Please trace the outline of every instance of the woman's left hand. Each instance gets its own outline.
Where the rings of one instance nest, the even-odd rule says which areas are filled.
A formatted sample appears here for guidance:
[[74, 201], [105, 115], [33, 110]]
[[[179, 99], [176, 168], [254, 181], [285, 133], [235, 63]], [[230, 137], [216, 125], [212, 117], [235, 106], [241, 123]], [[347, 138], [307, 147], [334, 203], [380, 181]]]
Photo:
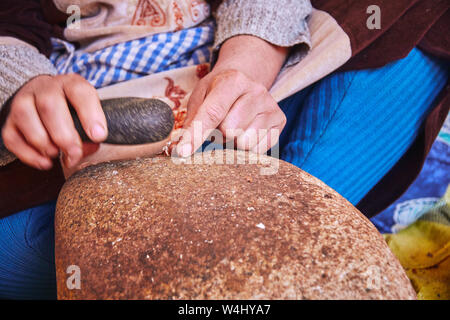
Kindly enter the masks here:
[[185, 157], [190, 155], [201, 146], [215, 128], [219, 129], [225, 141], [234, 140], [234, 147], [258, 153], [264, 153], [277, 143], [280, 134], [286, 123], [286, 117], [268, 90], [280, 70], [288, 49], [280, 49], [258, 38], [249, 36], [237, 36], [225, 42], [220, 51], [218, 60], [213, 70], [198, 83], [189, 100], [187, 108], [187, 116], [184, 126], [184, 132], [179, 142], [176, 150], [178, 155]]

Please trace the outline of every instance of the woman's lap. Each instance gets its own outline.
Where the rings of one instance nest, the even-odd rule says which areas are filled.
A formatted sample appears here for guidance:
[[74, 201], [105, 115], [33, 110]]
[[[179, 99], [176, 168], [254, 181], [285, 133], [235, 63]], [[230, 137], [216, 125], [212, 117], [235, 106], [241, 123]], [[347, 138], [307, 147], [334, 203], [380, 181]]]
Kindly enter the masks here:
[[54, 219], [55, 203], [53, 202], [47, 204], [25, 210], [0, 220], [0, 299], [56, 299], [56, 284], [54, 258]]
[[[298, 166], [321, 179], [339, 192], [353, 203], [358, 202], [370, 189], [396, 162], [412, 142], [423, 120], [432, 106], [432, 101], [446, 82], [446, 75], [436, 62], [423, 54], [418, 50], [414, 50], [407, 58], [376, 70], [335, 73], [280, 103], [289, 121], [280, 138], [281, 158]], [[42, 299], [56, 298], [56, 288], [54, 258], [54, 214], [55, 202], [40, 206], [26, 210], [0, 220], [0, 298], [21, 299], [33, 298]]]
[[326, 78], [280, 103], [281, 107], [288, 117], [288, 123], [280, 138], [280, 157], [284, 160], [290, 162], [322, 180], [354, 204], [358, 203], [371, 188], [390, 170], [412, 144], [426, 116], [433, 106], [433, 101], [447, 82], [448, 72], [446, 66], [415, 48], [406, 58], [377, 69], [334, 73]]

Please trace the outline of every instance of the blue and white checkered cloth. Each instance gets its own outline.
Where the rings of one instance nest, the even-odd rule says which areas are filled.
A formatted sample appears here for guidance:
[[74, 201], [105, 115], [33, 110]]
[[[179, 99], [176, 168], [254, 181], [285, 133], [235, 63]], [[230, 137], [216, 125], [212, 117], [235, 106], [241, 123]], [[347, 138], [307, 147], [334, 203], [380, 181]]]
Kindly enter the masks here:
[[215, 25], [213, 19], [209, 19], [197, 26], [175, 32], [156, 34], [138, 39], [121, 43], [93, 52], [85, 52], [81, 50], [77, 50], [73, 44], [59, 39], [52, 39], [53, 49], [50, 59], [55, 66], [59, 74], [72, 73], [79, 74], [89, 81], [94, 87], [99, 88], [109, 85], [172, 69], [205, 63], [210, 61], [211, 49], [214, 39], [214, 33]]

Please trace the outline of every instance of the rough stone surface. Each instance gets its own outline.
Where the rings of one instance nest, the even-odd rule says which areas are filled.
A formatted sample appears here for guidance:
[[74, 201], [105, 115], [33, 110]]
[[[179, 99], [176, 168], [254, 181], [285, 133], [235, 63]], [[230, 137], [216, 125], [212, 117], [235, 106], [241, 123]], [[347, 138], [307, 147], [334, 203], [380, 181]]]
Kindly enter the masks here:
[[[261, 157], [263, 163], [247, 164], [255, 156], [241, 152], [227, 151], [226, 156], [236, 156], [243, 164], [176, 164], [169, 158], [162, 157], [100, 164], [85, 169], [71, 177], [66, 183], [58, 199], [56, 214], [56, 255], [58, 298], [63, 299], [415, 299], [415, 293], [404, 271], [374, 226], [356, 209], [328, 186], [294, 166], [280, 160], [278, 173], [274, 175], [261, 175], [260, 169], [276, 159]], [[79, 265], [81, 273], [81, 289], [68, 290], [66, 268], [71, 265]], [[195, 155], [195, 161], [200, 161], [202, 155], [212, 159], [224, 159], [221, 151]]]

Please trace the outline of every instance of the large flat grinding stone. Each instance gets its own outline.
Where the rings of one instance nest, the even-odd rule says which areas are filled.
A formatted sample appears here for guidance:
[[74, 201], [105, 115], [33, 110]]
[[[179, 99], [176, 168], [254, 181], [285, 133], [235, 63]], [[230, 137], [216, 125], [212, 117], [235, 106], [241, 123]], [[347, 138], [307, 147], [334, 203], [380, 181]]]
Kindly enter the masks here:
[[[374, 226], [353, 206], [325, 184], [294, 166], [280, 160], [276, 175], [261, 175], [260, 169], [268, 167], [267, 161], [278, 161], [264, 156], [264, 163], [248, 164], [256, 155], [228, 150], [227, 155], [236, 156], [247, 164], [177, 164], [165, 157], [106, 163], [86, 168], [72, 176], [63, 187], [58, 200], [56, 212], [56, 258], [58, 299], [415, 299], [415, 293], [404, 271]], [[66, 283], [71, 273], [66, 273], [70, 265], [79, 266], [81, 289], [69, 290]], [[223, 158], [223, 151], [216, 151], [205, 155]]]

